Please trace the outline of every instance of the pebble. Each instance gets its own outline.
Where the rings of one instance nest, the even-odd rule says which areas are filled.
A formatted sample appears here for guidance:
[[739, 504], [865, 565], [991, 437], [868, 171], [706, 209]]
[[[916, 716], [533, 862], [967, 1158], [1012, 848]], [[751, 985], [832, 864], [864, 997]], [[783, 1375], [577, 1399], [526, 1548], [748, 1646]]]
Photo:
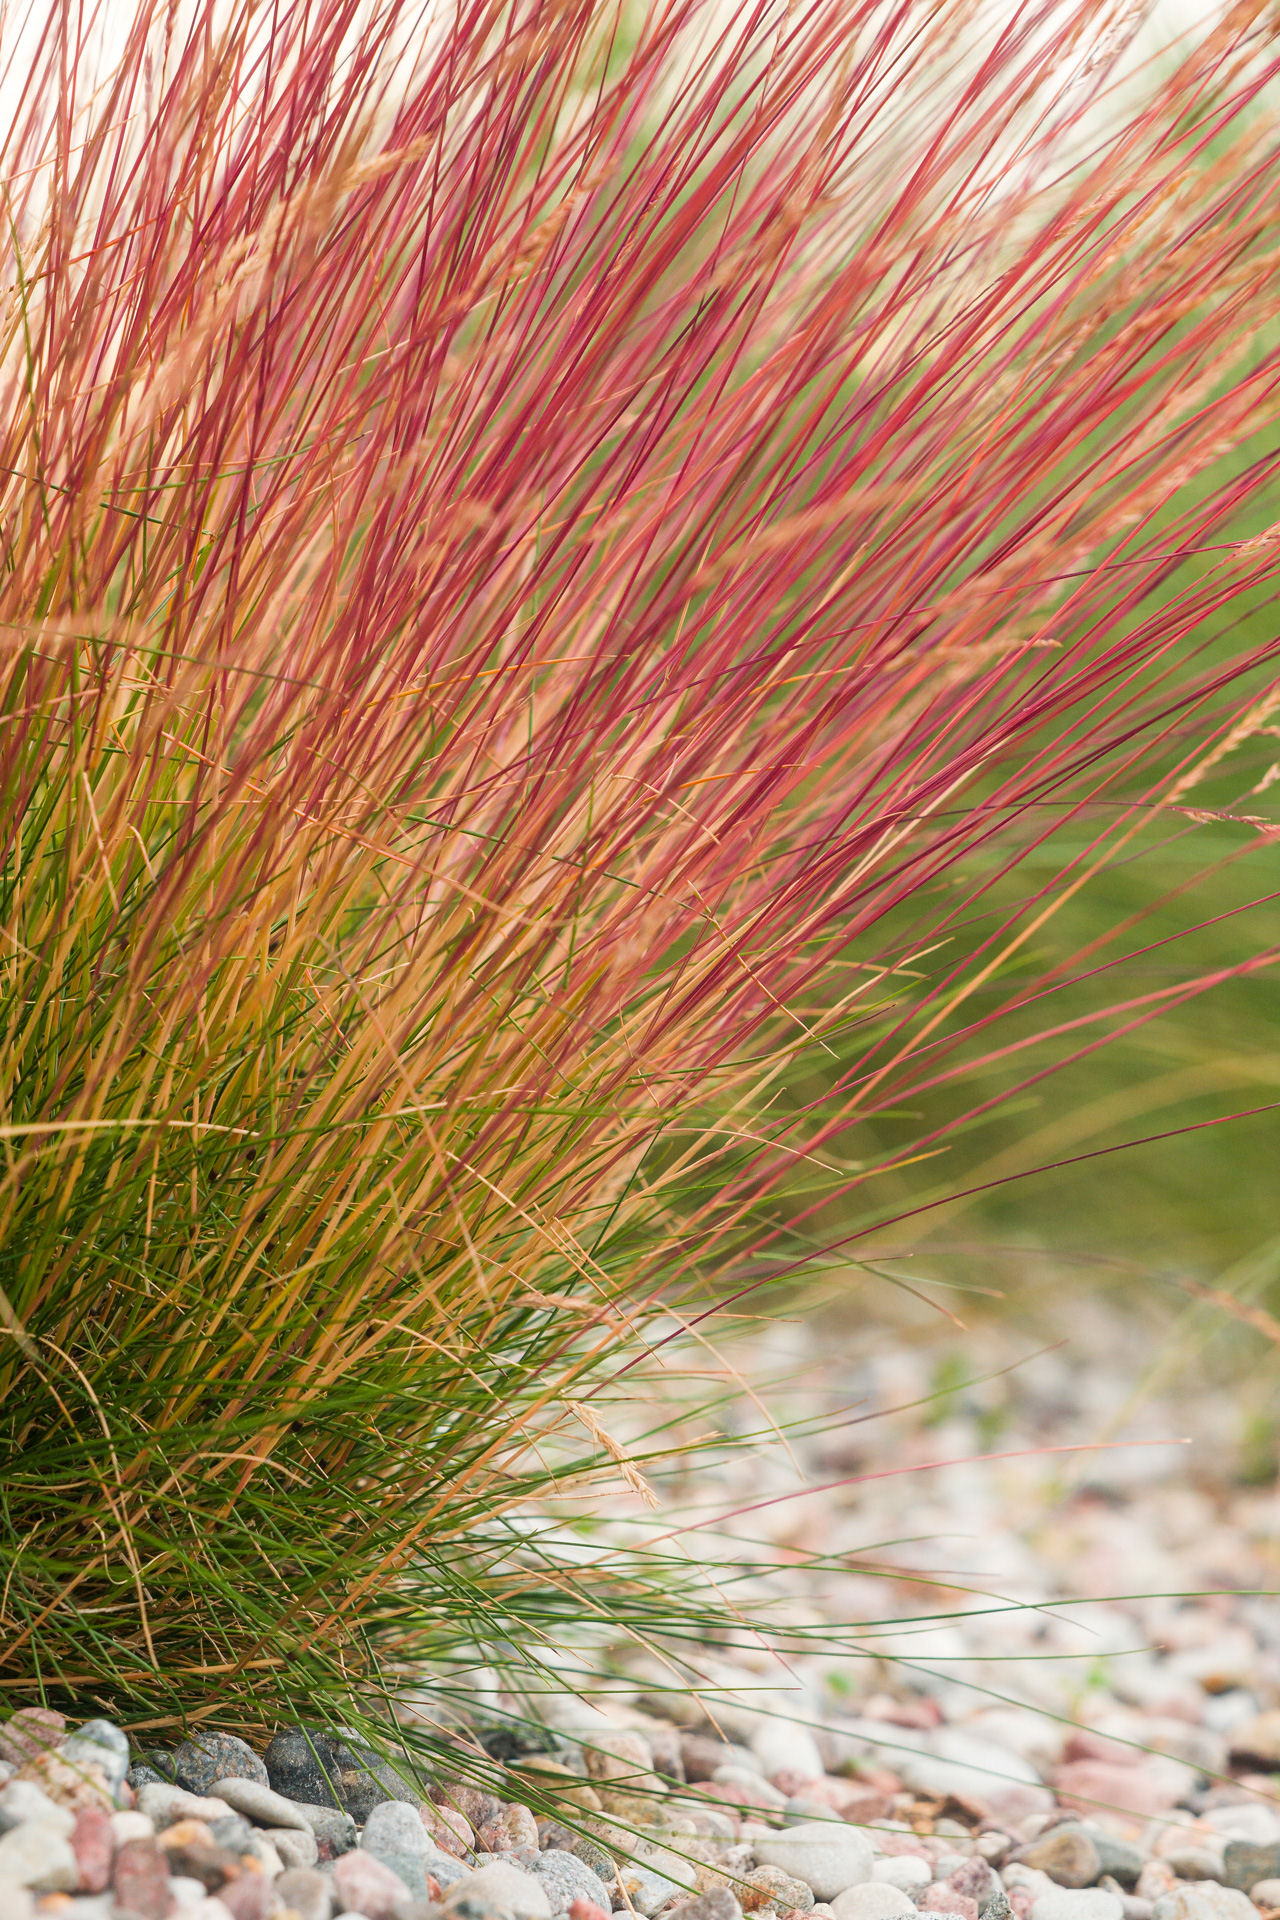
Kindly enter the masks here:
[[1153, 1920], [1256, 1920], [1256, 1907], [1244, 1892], [1211, 1882], [1197, 1882], [1179, 1888], [1161, 1897], [1154, 1905]]
[[30, 1820], [6, 1832], [0, 1839], [0, 1882], [10, 1881], [38, 1892], [50, 1893], [73, 1892], [78, 1885], [79, 1873], [76, 1857], [67, 1833], [58, 1825], [43, 1820]]
[[78, 1890], [91, 1894], [104, 1893], [110, 1884], [111, 1870], [116, 1844], [112, 1815], [102, 1808], [83, 1808], [75, 1816], [69, 1839], [78, 1869]]
[[915, 1911], [915, 1904], [903, 1890], [884, 1882], [870, 1881], [847, 1887], [833, 1898], [831, 1908], [836, 1920], [891, 1920], [891, 1916]]
[[280, 1897], [277, 1890], [282, 1875], [274, 1879], [266, 1873], [241, 1872], [238, 1876], [223, 1883], [217, 1896], [227, 1908], [233, 1920], [274, 1920], [280, 1909]]
[[538, 1846], [538, 1829], [536, 1817], [528, 1807], [518, 1804], [509, 1804], [501, 1807], [498, 1813], [478, 1829], [475, 1839], [480, 1850], [496, 1853], [531, 1847], [536, 1850]]
[[292, 1805], [307, 1823], [317, 1840], [320, 1861], [327, 1862], [350, 1850], [357, 1844], [357, 1827], [353, 1816], [335, 1807], [292, 1801]]
[[451, 1908], [463, 1899], [482, 1901], [488, 1906], [514, 1916], [514, 1920], [549, 1920], [552, 1909], [546, 1888], [535, 1875], [507, 1862], [497, 1861], [466, 1874], [445, 1894], [445, 1908]]
[[949, 1881], [932, 1882], [919, 1896], [919, 1903], [922, 1909], [959, 1915], [961, 1920], [978, 1920], [978, 1903], [973, 1897], [960, 1891]]
[[109, 1809], [115, 1805], [115, 1790], [103, 1767], [87, 1755], [72, 1763], [64, 1760], [60, 1752], [44, 1752], [25, 1762], [12, 1785], [24, 1780], [36, 1784], [56, 1803], [74, 1810], [86, 1805], [94, 1805]]
[[62, 1749], [62, 1758], [74, 1764], [82, 1757], [101, 1765], [109, 1778], [117, 1785], [125, 1779], [129, 1766], [129, 1743], [124, 1731], [105, 1719], [97, 1718], [84, 1723], [73, 1730]]
[[605, 1882], [583, 1859], [562, 1849], [552, 1849], [542, 1853], [531, 1869], [546, 1891], [552, 1914], [567, 1912], [573, 1900], [579, 1896], [608, 1911], [610, 1903]]
[[275, 1883], [275, 1891], [283, 1906], [297, 1915], [299, 1920], [331, 1920], [333, 1902], [330, 1876], [309, 1869], [287, 1869]]
[[825, 1769], [817, 1743], [811, 1730], [794, 1722], [763, 1720], [751, 1736], [750, 1747], [762, 1773], [769, 1779], [785, 1771], [795, 1772], [803, 1781], [823, 1776]]
[[621, 1864], [616, 1882], [624, 1894], [623, 1907], [628, 1903], [643, 1915], [652, 1916], [668, 1902], [690, 1890], [652, 1866], [633, 1862]]
[[1232, 1759], [1253, 1765], [1264, 1771], [1280, 1770], [1280, 1709], [1271, 1709], [1257, 1715], [1232, 1731], [1229, 1737], [1229, 1751]]
[[[730, 1888], [723, 1884], [710, 1889], [691, 1900], [685, 1901], [671, 1909], [671, 1920], [742, 1920], [742, 1910], [739, 1902]], [[571, 1920], [576, 1920], [571, 1908]]]
[[807, 1884], [776, 1866], [763, 1865], [746, 1875], [746, 1884], [738, 1888], [738, 1896], [745, 1911], [771, 1910], [776, 1913], [805, 1913], [815, 1905], [813, 1892]]
[[211, 1784], [210, 1797], [224, 1801], [230, 1808], [263, 1827], [300, 1829], [309, 1832], [309, 1824], [296, 1803], [259, 1781], [242, 1776], [221, 1776]]
[[1121, 1897], [1098, 1889], [1069, 1889], [1056, 1886], [1050, 1892], [1039, 1895], [1032, 1908], [1032, 1920], [1124, 1920], [1124, 1904]]
[[128, 1841], [117, 1849], [113, 1866], [112, 1882], [115, 1908], [123, 1915], [137, 1916], [137, 1920], [166, 1920], [169, 1895], [169, 1866], [163, 1850], [154, 1839]]
[[270, 1785], [285, 1798], [308, 1804], [339, 1807], [362, 1823], [377, 1804], [390, 1799], [403, 1799], [408, 1783], [400, 1778], [394, 1769], [351, 1735], [342, 1736], [325, 1731], [290, 1728], [277, 1733], [266, 1750], [265, 1763]]
[[137, 1810], [123, 1810], [110, 1815], [114, 1842], [117, 1847], [131, 1840], [151, 1838], [155, 1830], [153, 1821], [145, 1814]]
[[1280, 1877], [1257, 1882], [1250, 1890], [1250, 1898], [1255, 1906], [1264, 1910], [1273, 1910], [1280, 1909]]
[[246, 1742], [232, 1734], [208, 1730], [181, 1742], [173, 1757], [175, 1783], [192, 1794], [204, 1796], [211, 1793], [215, 1782], [234, 1778], [256, 1783], [265, 1788], [269, 1783], [267, 1767]]
[[756, 1842], [754, 1850], [760, 1863], [779, 1867], [808, 1884], [818, 1900], [828, 1900], [854, 1885], [871, 1881], [874, 1856], [870, 1842], [854, 1828], [816, 1822], [772, 1833]]
[[197, 1795], [177, 1786], [161, 1783], [145, 1786], [138, 1795], [138, 1810], [150, 1819], [159, 1831], [180, 1820], [191, 1819], [208, 1822], [229, 1815], [232, 1811], [228, 1803], [220, 1799]]
[[20, 1767], [30, 1759], [55, 1747], [65, 1737], [66, 1718], [56, 1711], [40, 1707], [23, 1707], [14, 1712], [0, 1728], [0, 1759]]
[[359, 1847], [342, 1855], [334, 1864], [332, 1877], [335, 1898], [341, 1909], [363, 1913], [370, 1920], [392, 1920], [398, 1906], [411, 1897], [408, 1885], [383, 1861]]
[[1079, 1825], [1060, 1825], [1050, 1830], [1016, 1852], [1014, 1860], [1048, 1874], [1058, 1885], [1071, 1889], [1084, 1889], [1094, 1884], [1103, 1870], [1100, 1853], [1092, 1837]]
[[875, 1859], [871, 1875], [873, 1882], [889, 1885], [907, 1892], [918, 1891], [932, 1882], [933, 1874], [929, 1863], [920, 1857], [909, 1855], [899, 1855]]
[[423, 1824], [415, 1804], [399, 1800], [389, 1800], [381, 1803], [371, 1811], [365, 1824], [360, 1843], [365, 1850], [378, 1856], [385, 1850], [423, 1854], [439, 1851]]
[[310, 1869], [318, 1865], [319, 1851], [317, 1838], [305, 1822], [300, 1829], [296, 1827], [263, 1829], [264, 1836], [274, 1848], [284, 1869]]
[[[445, 1852], [460, 1858], [475, 1847], [475, 1833], [466, 1817], [455, 1809], [437, 1806], [428, 1800], [418, 1803], [418, 1816], [429, 1837]], [[592, 1793], [591, 1798], [595, 1803], [594, 1810], [600, 1810], [597, 1796]], [[587, 1805], [589, 1802], [575, 1800], [575, 1804]]]
[[1247, 1890], [1259, 1881], [1280, 1878], [1280, 1839], [1264, 1845], [1241, 1839], [1227, 1840], [1223, 1853], [1222, 1878], [1227, 1888]]
[[6, 1832], [28, 1821], [40, 1821], [66, 1834], [71, 1833], [75, 1816], [71, 1810], [58, 1804], [33, 1782], [19, 1778], [10, 1781], [0, 1791], [0, 1832]]

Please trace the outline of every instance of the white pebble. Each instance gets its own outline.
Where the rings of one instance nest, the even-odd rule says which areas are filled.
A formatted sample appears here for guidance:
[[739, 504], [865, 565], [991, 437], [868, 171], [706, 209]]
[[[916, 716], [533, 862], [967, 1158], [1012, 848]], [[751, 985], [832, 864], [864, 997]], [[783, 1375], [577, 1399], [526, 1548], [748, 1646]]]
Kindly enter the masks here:
[[872, 1872], [873, 1881], [908, 1891], [929, 1885], [935, 1877], [928, 1862], [912, 1854], [877, 1857]]
[[1032, 1920], [1124, 1920], [1124, 1904], [1121, 1897], [1096, 1888], [1070, 1889], [1054, 1886], [1051, 1891], [1038, 1895], [1032, 1909]]
[[77, 1863], [64, 1829], [50, 1822], [33, 1819], [0, 1836], [0, 1882], [9, 1882], [43, 1893], [74, 1892], [79, 1880]]
[[508, 1862], [495, 1861], [463, 1876], [445, 1894], [445, 1906], [451, 1906], [460, 1898], [475, 1898], [511, 1913], [518, 1920], [549, 1920], [551, 1909], [545, 1888], [535, 1876]]
[[121, 1846], [130, 1841], [151, 1838], [155, 1831], [154, 1823], [147, 1815], [139, 1811], [131, 1809], [115, 1812], [110, 1816], [115, 1846]]
[[750, 1745], [764, 1775], [768, 1777], [785, 1770], [798, 1773], [807, 1779], [822, 1778], [825, 1770], [815, 1738], [807, 1728], [795, 1722], [763, 1720], [751, 1735]]
[[168, 1884], [168, 1890], [173, 1903], [183, 1911], [187, 1911], [202, 1903], [206, 1896], [206, 1888], [202, 1882], [192, 1877], [183, 1875], [171, 1875]]
[[34, 1782], [14, 1779], [0, 1790], [0, 1828], [8, 1828], [34, 1821], [56, 1828], [63, 1834], [69, 1834], [74, 1822], [74, 1816], [70, 1810], [56, 1803]]
[[1257, 1909], [1245, 1893], [1207, 1880], [1187, 1884], [1161, 1896], [1154, 1904], [1152, 1920], [1256, 1920]]
[[893, 1920], [894, 1916], [916, 1912], [915, 1905], [906, 1892], [895, 1886], [879, 1881], [870, 1881], [845, 1888], [831, 1903], [836, 1920]]
[[820, 1900], [828, 1901], [849, 1887], [872, 1881], [874, 1854], [869, 1841], [853, 1826], [816, 1822], [774, 1832], [753, 1842], [758, 1863], [777, 1867], [806, 1883]]

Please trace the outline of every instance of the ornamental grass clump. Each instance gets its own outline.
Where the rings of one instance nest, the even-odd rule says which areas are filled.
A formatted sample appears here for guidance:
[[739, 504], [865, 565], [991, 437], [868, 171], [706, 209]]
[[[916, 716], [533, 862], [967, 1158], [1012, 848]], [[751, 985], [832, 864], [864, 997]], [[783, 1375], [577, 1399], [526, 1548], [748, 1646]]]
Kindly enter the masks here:
[[[933, 1081], [1026, 943], [1010, 923], [953, 965], [949, 944], [994, 876], [1088, 822], [1028, 910], [1034, 926], [1257, 706], [1277, 642], [1212, 620], [1272, 590], [1278, 143], [1258, 103], [1277, 68], [1267, 10], [1243, 6], [1146, 79], [1118, 76], [1126, 39], [1096, 0], [989, 21], [967, 4], [762, 3], [728, 15], [691, 0], [634, 13], [603, 0], [472, 0], [424, 19], [403, 4], [141, 5], [122, 26], [58, 7], [14, 41], [3, 146], [5, 279], [0, 366], [0, 1096], [0, 1458], [4, 1698], [92, 1702], [138, 1728], [358, 1715], [425, 1676], [444, 1726], [474, 1667], [553, 1678], [571, 1642], [695, 1637], [733, 1611], [675, 1551], [538, 1518], [544, 1503], [622, 1480], [639, 1518], [681, 1456], [659, 1420], [642, 1450], [619, 1441], [610, 1402], [655, 1392], [665, 1360], [711, 1334], [715, 1302], [804, 1260], [807, 1212], [939, 1150], [945, 1138], [865, 1152], [857, 1129]], [[810, 1101], [796, 1077], [811, 1052], [841, 1068]]]

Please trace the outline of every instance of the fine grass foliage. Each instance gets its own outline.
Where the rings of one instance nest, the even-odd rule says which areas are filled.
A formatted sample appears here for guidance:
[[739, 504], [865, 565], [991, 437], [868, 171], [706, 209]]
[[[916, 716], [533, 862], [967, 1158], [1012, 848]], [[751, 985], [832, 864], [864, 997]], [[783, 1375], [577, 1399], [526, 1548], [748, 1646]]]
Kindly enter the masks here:
[[[999, 1045], [996, 1018], [1031, 1005], [1054, 1063], [1058, 980], [1014, 973], [1026, 935], [1183, 789], [1216, 741], [1262, 724], [1276, 641], [1253, 628], [1206, 649], [1205, 621], [1273, 581], [1274, 234], [1280, 151], [1258, 103], [1275, 74], [1268, 12], [1241, 7], [1135, 92], [1105, 8], [1019, 6], [994, 26], [967, 5], [753, 4], [726, 17], [695, 0], [624, 13], [601, 0], [470, 0], [425, 19], [401, 4], [139, 5], [121, 21], [57, 5], [15, 40], [3, 92], [4, 289], [0, 328], [0, 1442], [4, 1697], [93, 1702], [137, 1728], [374, 1717], [404, 1685], [434, 1685], [428, 1744], [480, 1668], [542, 1683], [576, 1638], [690, 1639], [735, 1616], [684, 1556], [537, 1517], [549, 1502], [623, 1482], [638, 1516], [688, 1464], [661, 1433], [640, 1457], [613, 1438], [609, 1401], [658, 1394], [664, 1364], [710, 1336], [714, 1306], [816, 1258], [815, 1210], [854, 1204], [871, 1224], [911, 1204], [890, 1181], [939, 1152], [951, 1120], [878, 1143], [877, 1125]], [[956, 939], [1008, 874], [1020, 899], [975, 942]], [[1148, 1017], [1146, 1005], [1088, 1014], [1090, 1036]]]

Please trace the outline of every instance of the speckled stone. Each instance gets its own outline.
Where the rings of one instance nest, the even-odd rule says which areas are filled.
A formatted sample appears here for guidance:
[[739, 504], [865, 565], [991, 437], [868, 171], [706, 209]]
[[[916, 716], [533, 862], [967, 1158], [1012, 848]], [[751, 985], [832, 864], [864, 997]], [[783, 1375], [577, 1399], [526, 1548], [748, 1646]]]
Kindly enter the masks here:
[[139, 1840], [126, 1843], [117, 1850], [113, 1867], [112, 1884], [118, 1914], [137, 1916], [137, 1920], [165, 1920], [169, 1902], [169, 1866], [163, 1850], [154, 1840]]
[[203, 1731], [198, 1735], [182, 1742], [174, 1754], [175, 1776], [178, 1785], [195, 1794], [208, 1795], [216, 1780], [234, 1778], [255, 1782], [264, 1787], [269, 1785], [267, 1767], [244, 1741], [233, 1735], [214, 1731]]
[[604, 1880], [580, 1857], [562, 1849], [552, 1849], [541, 1854], [530, 1869], [546, 1890], [552, 1913], [567, 1912], [573, 1900], [579, 1896], [588, 1900], [594, 1905], [609, 1909], [610, 1901]]
[[57, 1746], [65, 1735], [66, 1721], [63, 1715], [53, 1710], [39, 1707], [25, 1707], [17, 1710], [0, 1728], [0, 1759], [21, 1767], [28, 1760]]
[[413, 1783], [400, 1778], [396, 1770], [351, 1736], [291, 1727], [276, 1734], [267, 1749], [265, 1759], [271, 1787], [286, 1797], [305, 1804], [338, 1807], [351, 1814], [358, 1823], [363, 1823], [376, 1805], [389, 1800], [403, 1800]]

